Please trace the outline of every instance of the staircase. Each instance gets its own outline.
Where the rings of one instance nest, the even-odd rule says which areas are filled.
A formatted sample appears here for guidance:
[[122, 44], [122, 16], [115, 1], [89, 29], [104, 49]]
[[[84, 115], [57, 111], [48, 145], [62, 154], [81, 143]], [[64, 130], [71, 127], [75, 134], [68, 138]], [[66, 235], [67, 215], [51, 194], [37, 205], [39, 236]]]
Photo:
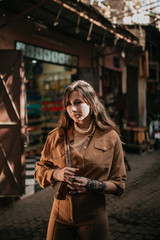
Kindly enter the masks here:
[[36, 163], [39, 161], [40, 157], [38, 156], [34, 156], [32, 157], [26, 158], [25, 163], [26, 176], [25, 179], [25, 196], [27, 196], [35, 193], [41, 189], [39, 185], [34, 178], [34, 174], [36, 167]]

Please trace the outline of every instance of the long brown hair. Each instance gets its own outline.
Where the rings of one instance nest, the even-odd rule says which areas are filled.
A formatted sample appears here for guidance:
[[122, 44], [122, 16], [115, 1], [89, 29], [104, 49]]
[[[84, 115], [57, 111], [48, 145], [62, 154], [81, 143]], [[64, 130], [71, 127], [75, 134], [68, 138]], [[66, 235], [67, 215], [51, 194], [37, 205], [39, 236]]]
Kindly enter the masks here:
[[105, 108], [98, 98], [95, 91], [92, 86], [88, 83], [82, 80], [78, 80], [69, 85], [66, 89], [64, 93], [63, 100], [63, 109], [60, 118], [58, 127], [61, 128], [66, 128], [70, 126], [70, 125], [73, 121], [69, 116], [67, 110], [67, 102], [68, 104], [70, 94], [74, 91], [78, 92], [87, 103], [91, 106], [91, 110], [92, 116], [94, 119], [95, 123], [100, 129], [105, 130], [109, 129], [107, 130], [114, 129], [120, 136], [119, 130], [115, 123], [112, 121]]

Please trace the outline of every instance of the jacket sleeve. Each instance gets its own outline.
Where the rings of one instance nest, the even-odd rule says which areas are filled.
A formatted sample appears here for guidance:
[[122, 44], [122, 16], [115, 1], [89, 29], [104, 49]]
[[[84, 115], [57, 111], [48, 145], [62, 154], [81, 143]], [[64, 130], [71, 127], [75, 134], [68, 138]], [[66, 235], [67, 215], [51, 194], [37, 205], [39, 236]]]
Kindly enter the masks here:
[[121, 141], [119, 137], [118, 135], [117, 141], [116, 139], [114, 151], [112, 164], [110, 173], [109, 178], [108, 180], [116, 184], [117, 188], [116, 196], [117, 195], [121, 195], [123, 192], [125, 188], [126, 172], [126, 170], [124, 160], [124, 155]]
[[45, 144], [45, 145], [42, 152], [41, 153], [41, 157], [39, 162], [37, 162], [36, 166], [36, 170], [34, 176], [36, 180], [42, 188], [45, 188], [51, 185], [54, 185], [55, 181], [56, 180], [52, 179], [52, 175], [54, 171], [57, 167], [58, 166], [55, 166], [51, 160], [52, 159], [51, 154], [51, 146], [52, 146], [51, 142], [48, 137]]

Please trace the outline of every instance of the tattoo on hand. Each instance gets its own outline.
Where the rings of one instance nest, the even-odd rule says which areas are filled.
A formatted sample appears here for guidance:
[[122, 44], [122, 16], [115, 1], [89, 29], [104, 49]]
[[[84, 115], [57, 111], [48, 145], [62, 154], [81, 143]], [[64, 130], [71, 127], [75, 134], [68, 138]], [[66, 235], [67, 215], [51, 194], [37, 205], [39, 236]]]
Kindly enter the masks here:
[[100, 181], [94, 180], [92, 180], [88, 179], [87, 185], [84, 187], [86, 187], [86, 191], [89, 192], [93, 192], [102, 193], [106, 187], [107, 186], [106, 183]]

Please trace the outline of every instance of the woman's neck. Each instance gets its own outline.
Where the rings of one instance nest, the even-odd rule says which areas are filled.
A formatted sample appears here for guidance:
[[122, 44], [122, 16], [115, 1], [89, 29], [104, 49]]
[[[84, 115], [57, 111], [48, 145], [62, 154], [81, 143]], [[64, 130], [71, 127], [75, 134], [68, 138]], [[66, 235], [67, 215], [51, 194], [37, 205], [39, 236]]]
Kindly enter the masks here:
[[84, 129], [88, 129], [90, 125], [92, 120], [91, 117], [92, 116], [87, 116], [87, 118], [82, 121], [80, 121], [76, 123], [79, 128]]
[[95, 129], [95, 124], [94, 126], [93, 120], [91, 121], [89, 126], [85, 125], [84, 124], [82, 128], [82, 124], [80, 128], [79, 126], [75, 121], [74, 124], [74, 130], [80, 134], [85, 135], [87, 135], [93, 133]]

